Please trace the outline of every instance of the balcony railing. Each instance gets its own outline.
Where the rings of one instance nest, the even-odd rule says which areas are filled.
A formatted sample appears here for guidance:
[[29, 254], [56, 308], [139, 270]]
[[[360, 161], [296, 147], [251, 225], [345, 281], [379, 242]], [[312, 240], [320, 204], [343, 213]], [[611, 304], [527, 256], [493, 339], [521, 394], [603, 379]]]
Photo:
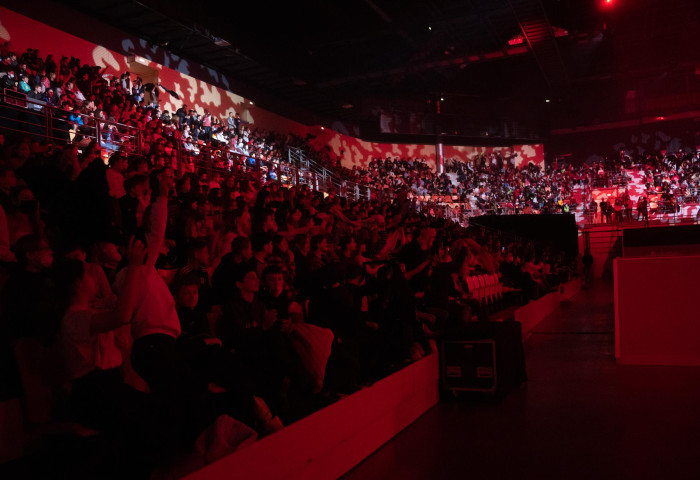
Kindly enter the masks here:
[[23, 93], [12, 90], [4, 89], [0, 101], [0, 126], [4, 131], [25, 134], [44, 139], [49, 142], [60, 142], [86, 144], [95, 141], [101, 148], [109, 151], [124, 150], [131, 153], [140, 154], [142, 150], [142, 133], [138, 128], [102, 119], [98, 119], [93, 116], [65, 110], [49, 105], [45, 102], [29, 98]]
[[[382, 192], [364, 185], [346, 180], [298, 148], [289, 148], [284, 156], [272, 158], [257, 155], [236, 147], [186, 144], [184, 140], [177, 143], [173, 157], [176, 161], [175, 167], [180, 175], [186, 171], [228, 172], [256, 172], [262, 181], [275, 180], [287, 185], [307, 185], [314, 190], [334, 193], [354, 201], [380, 199], [386, 196]], [[45, 102], [29, 98], [24, 93], [5, 89], [0, 99], [0, 126], [4, 131], [30, 135], [48, 142], [88, 144], [95, 141], [101, 149], [109, 151], [123, 150], [135, 154], [142, 154], [148, 146], [143, 143], [143, 132], [138, 128], [55, 107]]]

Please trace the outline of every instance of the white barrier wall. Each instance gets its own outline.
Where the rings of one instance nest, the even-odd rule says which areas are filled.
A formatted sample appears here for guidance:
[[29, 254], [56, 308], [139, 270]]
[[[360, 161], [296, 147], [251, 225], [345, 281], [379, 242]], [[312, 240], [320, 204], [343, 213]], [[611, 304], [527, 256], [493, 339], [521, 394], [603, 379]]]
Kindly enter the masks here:
[[436, 352], [372, 385], [305, 418], [186, 477], [186, 480], [211, 479], [254, 479], [258, 480], [295, 479], [333, 480], [344, 474], [414, 421], [438, 402], [439, 361]]

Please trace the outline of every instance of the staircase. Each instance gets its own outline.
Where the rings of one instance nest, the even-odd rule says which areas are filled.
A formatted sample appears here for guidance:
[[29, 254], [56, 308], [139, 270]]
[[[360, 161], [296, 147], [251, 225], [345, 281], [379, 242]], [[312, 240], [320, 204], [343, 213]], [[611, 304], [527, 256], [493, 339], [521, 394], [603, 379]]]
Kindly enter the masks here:
[[288, 163], [292, 165], [296, 172], [296, 177], [292, 183], [307, 184], [311, 189], [323, 192], [330, 192], [332, 191], [338, 195], [354, 201], [368, 201], [374, 198], [381, 198], [382, 194], [378, 191], [367, 186], [346, 180], [307, 155], [303, 150], [296, 148], [289, 148], [288, 153]]
[[620, 225], [608, 224], [599, 224], [595, 225], [587, 225], [581, 231], [581, 240], [580, 251], [584, 252], [587, 246], [589, 248], [594, 259], [593, 268], [593, 274], [594, 278], [599, 278], [604, 276], [612, 278], [612, 263], [614, 259], [622, 256], [622, 233], [623, 229]]

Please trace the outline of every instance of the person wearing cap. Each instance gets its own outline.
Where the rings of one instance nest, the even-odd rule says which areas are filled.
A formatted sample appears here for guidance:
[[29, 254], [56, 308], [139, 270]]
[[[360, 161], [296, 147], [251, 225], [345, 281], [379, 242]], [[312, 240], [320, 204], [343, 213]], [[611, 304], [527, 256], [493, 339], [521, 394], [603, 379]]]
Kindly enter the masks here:
[[17, 85], [17, 80], [15, 77], [15, 72], [12, 70], [8, 70], [6, 75], [4, 75], [0, 81], [0, 87], [6, 89], [15, 90]]

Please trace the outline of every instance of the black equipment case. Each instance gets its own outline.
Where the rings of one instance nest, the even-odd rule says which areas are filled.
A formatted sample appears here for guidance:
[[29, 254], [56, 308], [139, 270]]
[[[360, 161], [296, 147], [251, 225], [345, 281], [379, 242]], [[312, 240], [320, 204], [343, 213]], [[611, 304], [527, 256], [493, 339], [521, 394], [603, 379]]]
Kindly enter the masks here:
[[527, 379], [520, 324], [516, 322], [476, 322], [459, 327], [442, 335], [440, 346], [440, 372], [444, 388], [453, 392], [465, 391], [491, 393], [504, 393], [516, 388]]
[[498, 377], [496, 363], [496, 351], [494, 339], [485, 339], [481, 340], [447, 340], [442, 343], [441, 368], [444, 388], [454, 391], [476, 391], [492, 393], [496, 392]]

